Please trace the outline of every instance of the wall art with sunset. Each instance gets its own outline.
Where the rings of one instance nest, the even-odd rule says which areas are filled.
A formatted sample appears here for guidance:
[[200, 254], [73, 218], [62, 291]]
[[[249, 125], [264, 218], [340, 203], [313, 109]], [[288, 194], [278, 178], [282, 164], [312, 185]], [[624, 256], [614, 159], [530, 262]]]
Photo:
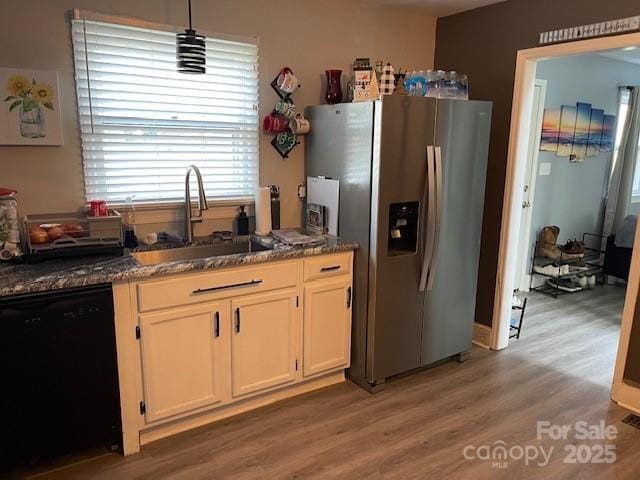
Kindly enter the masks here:
[[545, 109], [543, 122], [540, 147], [540, 151], [555, 152], [558, 157], [569, 157], [578, 161], [582, 161], [587, 157], [597, 156], [603, 153], [609, 153], [613, 150], [616, 121], [616, 116], [605, 114], [604, 110], [595, 108], [589, 103], [579, 102], [574, 106], [564, 105], [560, 108]]

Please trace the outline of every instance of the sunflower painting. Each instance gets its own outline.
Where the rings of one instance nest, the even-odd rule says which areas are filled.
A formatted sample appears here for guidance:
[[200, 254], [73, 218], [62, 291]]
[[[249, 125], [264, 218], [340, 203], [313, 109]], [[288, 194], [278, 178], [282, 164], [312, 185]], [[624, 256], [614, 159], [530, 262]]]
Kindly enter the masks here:
[[22, 71], [14, 69], [0, 69], [0, 89], [4, 85], [5, 93], [4, 100], [5, 108], [1, 109], [0, 118], [0, 144], [62, 145], [62, 139], [59, 110], [57, 72], [39, 71]]

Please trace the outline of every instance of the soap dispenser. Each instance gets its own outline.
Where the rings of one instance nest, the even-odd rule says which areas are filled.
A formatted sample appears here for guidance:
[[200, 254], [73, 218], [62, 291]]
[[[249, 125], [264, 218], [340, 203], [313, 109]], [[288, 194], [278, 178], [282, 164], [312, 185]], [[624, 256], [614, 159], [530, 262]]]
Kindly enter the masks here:
[[245, 211], [245, 206], [241, 204], [240, 208], [240, 212], [237, 218], [237, 231], [238, 235], [249, 235], [249, 220]]

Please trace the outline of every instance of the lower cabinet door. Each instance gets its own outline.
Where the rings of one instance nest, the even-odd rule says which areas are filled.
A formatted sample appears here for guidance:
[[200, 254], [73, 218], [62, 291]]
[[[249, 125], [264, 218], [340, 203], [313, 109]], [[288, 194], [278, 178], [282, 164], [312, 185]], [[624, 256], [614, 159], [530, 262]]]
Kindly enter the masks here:
[[225, 342], [229, 342], [229, 302], [220, 303], [144, 315], [140, 316], [143, 384], [146, 411], [145, 416], [147, 422], [151, 422], [217, 403], [223, 399], [226, 374], [229, 362], [224, 360]]
[[350, 360], [351, 314], [351, 277], [346, 277], [314, 281], [304, 287], [304, 307], [303, 346], [304, 352], [303, 375], [308, 376], [339, 368], [345, 368], [349, 366]]
[[232, 300], [231, 306], [232, 320], [231, 346], [232, 356], [232, 395], [236, 397], [294, 381], [296, 377], [296, 368], [297, 310], [295, 289], [277, 292], [253, 295]]

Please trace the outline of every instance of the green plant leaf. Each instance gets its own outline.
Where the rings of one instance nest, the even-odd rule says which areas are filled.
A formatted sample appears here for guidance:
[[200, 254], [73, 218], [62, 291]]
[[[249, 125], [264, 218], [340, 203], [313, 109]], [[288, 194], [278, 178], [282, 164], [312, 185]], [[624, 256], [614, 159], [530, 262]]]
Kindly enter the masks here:
[[10, 95], [12, 96], [7, 96], [4, 100], [5, 102], [13, 99], [16, 99], [17, 97]]
[[38, 106], [38, 102], [28, 97], [25, 97], [23, 101], [23, 105], [22, 107], [24, 112], [28, 112], [32, 110]]
[[16, 100], [10, 105], [9, 109], [10, 113], [12, 111], [22, 103], [22, 101], [20, 100]]

